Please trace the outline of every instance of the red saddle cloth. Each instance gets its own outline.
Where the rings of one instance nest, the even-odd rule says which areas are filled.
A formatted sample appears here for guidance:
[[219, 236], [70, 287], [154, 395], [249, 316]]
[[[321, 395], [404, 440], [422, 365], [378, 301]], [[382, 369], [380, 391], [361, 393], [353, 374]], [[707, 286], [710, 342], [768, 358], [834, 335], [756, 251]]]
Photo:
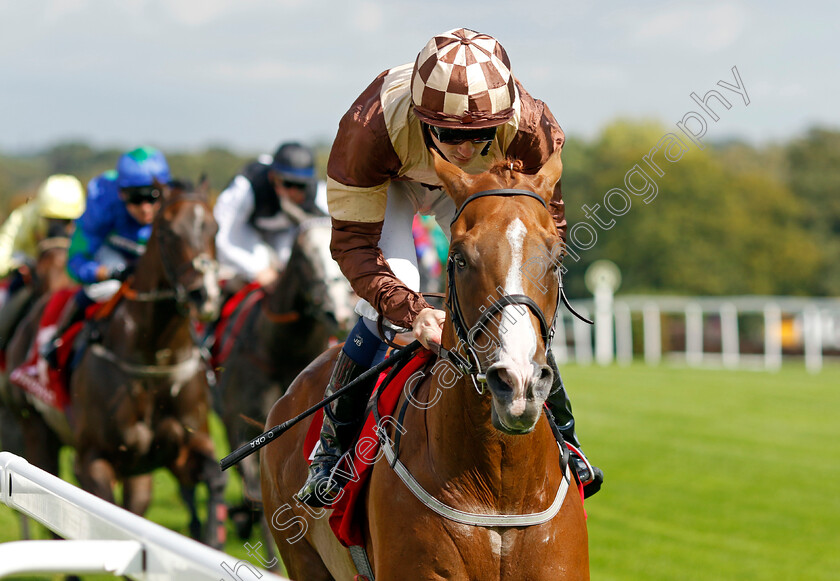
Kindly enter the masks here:
[[[367, 417], [356, 447], [357, 452], [362, 451], [364, 458], [356, 456], [344, 463], [343, 468], [355, 475], [344, 488], [342, 493], [331, 507], [333, 511], [329, 519], [330, 526], [338, 539], [344, 546], [364, 545], [361, 526], [363, 515], [363, 507], [359, 506], [363, 491], [369, 477], [373, 464], [379, 455], [379, 440], [374, 430], [375, 420], [371, 412]], [[410, 376], [433, 360], [434, 354], [426, 350], [420, 350], [385, 388], [379, 398], [378, 409], [380, 416], [393, 415], [406, 382]], [[320, 409], [314, 416], [306, 436], [303, 449], [304, 456], [310, 464], [310, 458], [319, 438], [324, 413]], [[377, 382], [377, 390], [384, 379], [386, 374], [382, 373]]]
[[[48, 302], [42, 315], [34, 342], [30, 349], [26, 362], [14, 369], [9, 376], [11, 382], [49, 405], [63, 411], [69, 403], [68, 373], [64, 371], [68, 366], [74, 340], [83, 326], [81, 322], [72, 325], [62, 337], [62, 343], [58, 350], [58, 360], [60, 369], [51, 368], [40, 355], [40, 347], [53, 337], [56, 324], [65, 306], [77, 291], [77, 288], [69, 288], [55, 292]], [[97, 309], [100, 305], [93, 305], [87, 314]]]
[[251, 311], [266, 294], [258, 282], [251, 282], [238, 291], [224, 303], [218, 322], [214, 331], [214, 338], [212, 352], [212, 364], [214, 368], [223, 365], [232, 350], [235, 340]]

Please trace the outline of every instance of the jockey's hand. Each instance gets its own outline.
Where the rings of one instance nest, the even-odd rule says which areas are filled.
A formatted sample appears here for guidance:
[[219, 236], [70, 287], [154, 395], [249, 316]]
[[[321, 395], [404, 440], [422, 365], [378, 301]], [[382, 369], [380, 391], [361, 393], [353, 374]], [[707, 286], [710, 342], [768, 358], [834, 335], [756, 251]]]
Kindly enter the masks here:
[[259, 286], [265, 287], [269, 285], [278, 279], [279, 273], [277, 269], [271, 267], [267, 267], [256, 274], [255, 280], [261, 285]]
[[116, 280], [122, 282], [123, 282], [127, 279], [130, 274], [129, 270], [126, 266], [119, 265], [111, 267], [108, 279]]
[[445, 312], [438, 309], [428, 308], [424, 308], [415, 319], [412, 325], [413, 332], [416, 339], [427, 349], [438, 352], [438, 348], [441, 342], [442, 327], [445, 320]]

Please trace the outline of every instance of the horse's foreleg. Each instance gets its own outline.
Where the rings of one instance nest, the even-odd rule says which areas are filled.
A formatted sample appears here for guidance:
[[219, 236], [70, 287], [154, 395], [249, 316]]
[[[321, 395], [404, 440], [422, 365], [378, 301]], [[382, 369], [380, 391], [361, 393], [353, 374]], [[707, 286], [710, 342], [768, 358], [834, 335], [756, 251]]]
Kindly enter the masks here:
[[223, 548], [226, 538], [226, 532], [224, 525], [227, 518], [227, 507], [224, 501], [224, 492], [227, 481], [227, 475], [221, 471], [215, 456], [214, 447], [208, 433], [193, 433], [188, 445], [187, 458], [184, 462], [176, 461], [171, 468], [181, 486], [181, 494], [191, 514], [190, 535], [197, 539], [201, 538], [201, 527], [195, 503], [195, 488], [198, 482], [204, 482], [208, 488], [208, 517], [203, 540], [213, 548]]
[[193, 483], [189, 484], [181, 484], [179, 490], [182, 498], [187, 508], [190, 515], [189, 532], [191, 538], [197, 540], [201, 539], [201, 525], [197, 509], [195, 497], [196, 485]]
[[19, 424], [23, 440], [23, 455], [30, 463], [54, 475], [59, 477], [59, 454], [61, 442], [36, 410], [30, 408], [21, 414]]
[[116, 482], [116, 474], [113, 465], [108, 461], [100, 457], [93, 451], [86, 451], [78, 450], [76, 474], [82, 488], [87, 491], [111, 503], [115, 503], [113, 488]]
[[135, 514], [142, 516], [146, 513], [151, 501], [152, 489], [152, 474], [146, 474], [127, 478], [124, 480], [123, 499], [123, 505], [125, 509]]
[[224, 499], [224, 494], [227, 483], [227, 474], [222, 472], [216, 459], [213, 444], [208, 435], [204, 435], [207, 440], [199, 447], [203, 449], [196, 452], [200, 464], [199, 473], [199, 480], [204, 482], [208, 488], [208, 519], [205, 534], [205, 540], [209, 545], [219, 549], [223, 548], [226, 540], [225, 522], [227, 518], [227, 506]]
[[0, 402], [0, 446], [4, 450], [17, 455], [24, 455], [23, 434], [20, 425], [12, 410], [6, 408], [2, 402]]

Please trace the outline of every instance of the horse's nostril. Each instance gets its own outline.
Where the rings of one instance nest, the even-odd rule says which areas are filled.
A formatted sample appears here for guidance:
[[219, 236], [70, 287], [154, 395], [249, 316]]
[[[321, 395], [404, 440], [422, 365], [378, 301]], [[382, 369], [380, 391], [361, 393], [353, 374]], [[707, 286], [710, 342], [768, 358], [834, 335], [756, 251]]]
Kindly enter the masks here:
[[549, 382], [549, 383], [553, 382], [553, 372], [549, 366], [543, 366], [540, 373], [540, 380]]
[[507, 371], [502, 368], [490, 367], [487, 372], [486, 377], [489, 387], [496, 393], [501, 396], [512, 393], [513, 389], [512, 383], [513, 383], [512, 379]]

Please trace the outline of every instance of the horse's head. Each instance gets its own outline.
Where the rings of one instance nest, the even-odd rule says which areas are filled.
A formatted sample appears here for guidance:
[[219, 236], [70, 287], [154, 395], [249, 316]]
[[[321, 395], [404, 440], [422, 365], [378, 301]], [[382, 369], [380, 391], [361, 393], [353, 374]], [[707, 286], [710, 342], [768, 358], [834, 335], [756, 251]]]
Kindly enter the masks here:
[[217, 225], [208, 202], [207, 186], [204, 180], [196, 191], [187, 183], [174, 181], [165, 191], [163, 204], [154, 220], [152, 238], [156, 239], [165, 276], [175, 291], [177, 301], [190, 317], [202, 321], [210, 321], [218, 316], [221, 300], [215, 244]]
[[331, 233], [331, 226], [329, 218], [309, 218], [301, 224], [290, 261], [290, 267], [297, 278], [301, 289], [299, 293], [303, 303], [295, 306], [319, 318], [324, 319], [328, 324], [336, 326], [337, 330], [348, 331], [354, 318], [354, 307], [358, 299], [337, 264], [331, 256], [329, 248]]
[[[452, 238], [448, 262], [449, 290], [447, 303], [450, 311], [444, 330], [444, 347], [464, 354], [479, 382], [483, 379], [492, 396], [492, 424], [506, 434], [523, 434], [534, 430], [553, 381], [553, 373], [546, 359], [559, 293], [560, 240], [547, 206], [562, 172], [559, 151], [547, 161], [539, 173], [530, 175], [517, 171], [521, 162], [501, 162], [482, 174], [470, 175], [435, 154], [435, 168], [458, 209], [451, 230]], [[533, 268], [537, 261], [544, 268]]]

